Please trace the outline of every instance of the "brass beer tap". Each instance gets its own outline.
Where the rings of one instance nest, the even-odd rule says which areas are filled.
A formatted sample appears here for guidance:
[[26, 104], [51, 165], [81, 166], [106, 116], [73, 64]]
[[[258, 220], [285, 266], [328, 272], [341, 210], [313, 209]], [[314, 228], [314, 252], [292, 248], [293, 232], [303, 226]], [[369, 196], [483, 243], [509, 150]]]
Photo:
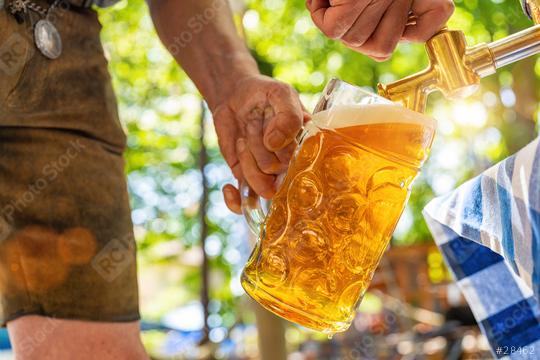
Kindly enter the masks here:
[[443, 29], [426, 42], [426, 49], [430, 64], [426, 69], [418, 73], [389, 84], [378, 84], [379, 95], [402, 104], [409, 109], [419, 112], [425, 112], [428, 95], [435, 91], [441, 91], [444, 96], [451, 98], [469, 96], [478, 88], [481, 78], [494, 74], [497, 69], [530, 56], [540, 53], [540, 0], [526, 0], [526, 12], [534, 21], [536, 25], [507, 37], [491, 43], [483, 43], [468, 48], [463, 31]]

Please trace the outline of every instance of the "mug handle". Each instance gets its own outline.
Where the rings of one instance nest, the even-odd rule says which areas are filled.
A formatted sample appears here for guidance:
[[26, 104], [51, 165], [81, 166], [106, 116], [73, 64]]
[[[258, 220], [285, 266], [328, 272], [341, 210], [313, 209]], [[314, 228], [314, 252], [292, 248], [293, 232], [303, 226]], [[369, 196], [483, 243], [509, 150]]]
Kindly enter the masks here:
[[262, 227], [263, 226], [266, 215], [262, 208], [259, 196], [248, 186], [246, 182], [242, 181], [240, 185], [241, 204], [242, 210], [249, 228], [254, 235], [258, 237], [260, 236]]

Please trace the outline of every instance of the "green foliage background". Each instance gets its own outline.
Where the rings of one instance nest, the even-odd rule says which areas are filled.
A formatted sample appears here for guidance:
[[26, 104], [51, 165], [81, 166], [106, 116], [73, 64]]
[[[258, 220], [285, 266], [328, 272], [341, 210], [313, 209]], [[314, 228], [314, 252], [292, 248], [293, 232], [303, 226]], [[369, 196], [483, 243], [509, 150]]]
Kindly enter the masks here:
[[[198, 242], [200, 181], [198, 162], [201, 100], [194, 86], [163, 48], [154, 31], [143, 0], [130, 0], [100, 13], [104, 25], [103, 38], [109, 58], [122, 117], [129, 135], [129, 149], [126, 156], [136, 232], [139, 247], [144, 317], [157, 319], [168, 310], [198, 298], [201, 250]], [[531, 60], [503, 70], [483, 81], [481, 90], [470, 99], [451, 102], [438, 96], [431, 98], [429, 112], [440, 121], [439, 133], [432, 156], [416, 186], [407, 211], [394, 239], [395, 244], [409, 244], [432, 241], [421, 216], [423, 206], [436, 195], [449, 190], [517, 150], [534, 137], [540, 62]], [[325, 83], [333, 76], [374, 90], [378, 81], [389, 82], [420, 70], [427, 64], [422, 45], [403, 44], [389, 62], [377, 63], [325, 38], [312, 24], [302, 0], [249, 0], [236, 19], [244, 25], [246, 39], [264, 72], [291, 84], [300, 92], [308, 108], [312, 108]], [[211, 260], [212, 311], [219, 316], [219, 326], [230, 327], [244, 314], [239, 309], [238, 274], [249, 249], [241, 221], [227, 212], [221, 199], [220, 188], [230, 175], [220, 156], [210, 120], [206, 119], [211, 164], [207, 168], [211, 186], [209, 215], [210, 237], [207, 249]], [[460, 0], [449, 27], [464, 30], [470, 44], [498, 39], [532, 25], [522, 14], [518, 0]], [[144, 294], [149, 287], [151, 296], [147, 299]]]

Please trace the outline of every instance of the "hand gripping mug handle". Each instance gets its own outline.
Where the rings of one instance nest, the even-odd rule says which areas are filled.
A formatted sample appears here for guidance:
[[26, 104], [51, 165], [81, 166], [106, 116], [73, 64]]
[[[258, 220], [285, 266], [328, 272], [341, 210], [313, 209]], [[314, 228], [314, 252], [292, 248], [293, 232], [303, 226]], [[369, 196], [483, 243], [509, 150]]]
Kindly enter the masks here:
[[266, 215], [262, 208], [259, 196], [248, 186], [246, 182], [242, 181], [240, 184], [241, 206], [244, 215], [249, 228], [254, 235], [258, 237], [260, 236], [262, 226], [263, 226], [266, 216]]

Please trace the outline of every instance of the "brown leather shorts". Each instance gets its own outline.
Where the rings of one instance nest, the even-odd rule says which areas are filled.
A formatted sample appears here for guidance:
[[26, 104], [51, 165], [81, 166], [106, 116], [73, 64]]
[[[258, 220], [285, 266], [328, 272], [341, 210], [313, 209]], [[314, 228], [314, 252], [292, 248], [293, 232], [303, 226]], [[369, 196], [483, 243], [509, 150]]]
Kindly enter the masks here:
[[35, 314], [58, 318], [114, 322], [139, 320], [135, 248], [124, 170], [123, 155], [126, 139], [118, 118], [117, 107], [99, 37], [101, 27], [95, 12], [88, 10], [75, 11], [59, 9], [54, 16], [54, 23], [63, 38], [64, 51], [58, 60], [48, 60], [33, 45], [31, 20], [19, 25], [4, 9], [0, 9], [0, 322], [4, 323], [26, 314]]

